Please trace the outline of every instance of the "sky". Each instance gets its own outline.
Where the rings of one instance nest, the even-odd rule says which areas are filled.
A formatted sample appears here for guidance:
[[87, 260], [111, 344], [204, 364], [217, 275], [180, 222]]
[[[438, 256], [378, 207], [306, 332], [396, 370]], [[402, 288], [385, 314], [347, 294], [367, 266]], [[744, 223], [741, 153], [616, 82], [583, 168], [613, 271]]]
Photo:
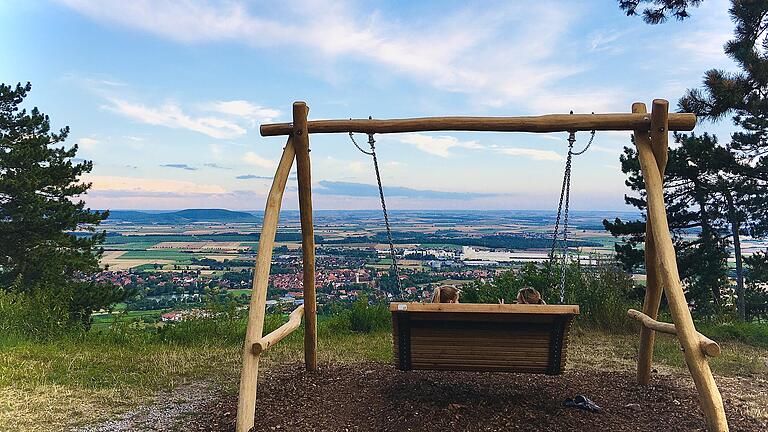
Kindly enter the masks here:
[[[93, 209], [141, 209], [224, 208], [236, 210], [262, 210], [286, 138], [259, 136], [259, 124], [290, 121], [292, 101], [303, 100], [310, 106], [309, 118], [393, 118], [456, 115], [503, 116], [577, 112], [629, 112], [632, 102], [666, 98], [673, 108], [686, 89], [699, 86], [706, 69], [736, 70], [721, 48], [733, 33], [726, 0], [705, 0], [688, 21], [649, 26], [636, 17], [626, 17], [613, 0], [530, 1], [324, 1], [62, 0], [48, 1], [5, 0], [0, 3], [0, 83], [32, 82], [33, 88], [26, 102], [50, 115], [53, 127], [71, 126], [70, 144], [79, 144], [78, 158], [94, 161], [94, 171], [83, 178], [94, 186], [84, 199]], [[566, 134], [441, 132], [377, 135], [377, 149], [389, 209], [556, 209], [567, 149]], [[379, 204], [371, 159], [354, 148], [346, 134], [311, 136], [314, 209], [376, 209]], [[623, 197], [628, 192], [618, 159], [623, 147], [630, 144], [628, 132], [598, 132], [589, 152], [574, 158], [571, 202], [575, 210], [628, 210]], [[733, 126], [726, 122], [700, 124], [694, 131], [716, 133], [725, 143]], [[297, 209], [296, 178], [291, 177], [282, 208]], [[577, 135], [576, 149], [588, 142], [588, 131]]]

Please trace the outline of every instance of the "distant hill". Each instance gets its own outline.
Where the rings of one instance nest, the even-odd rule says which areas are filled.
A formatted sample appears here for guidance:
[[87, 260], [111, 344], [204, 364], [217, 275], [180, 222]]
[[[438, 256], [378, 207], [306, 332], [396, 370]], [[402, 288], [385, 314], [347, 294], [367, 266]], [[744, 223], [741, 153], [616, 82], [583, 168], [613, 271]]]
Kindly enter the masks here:
[[143, 224], [180, 224], [202, 222], [217, 222], [221, 223], [244, 222], [260, 222], [261, 218], [253, 214], [245, 212], [233, 211], [222, 209], [187, 209], [183, 210], [170, 212], [158, 212], [126, 211], [116, 210], [110, 211], [109, 222], [117, 222]]

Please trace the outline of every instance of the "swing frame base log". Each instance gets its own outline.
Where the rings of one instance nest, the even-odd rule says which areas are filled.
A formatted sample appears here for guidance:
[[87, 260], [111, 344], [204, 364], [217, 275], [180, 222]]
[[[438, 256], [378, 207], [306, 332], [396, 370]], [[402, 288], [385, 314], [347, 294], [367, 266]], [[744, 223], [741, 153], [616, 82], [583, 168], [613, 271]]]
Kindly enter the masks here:
[[[236, 431], [246, 432], [253, 426], [256, 403], [256, 385], [260, 356], [254, 354], [254, 349], [261, 352], [298, 327], [295, 315], [278, 331], [262, 337], [265, 309], [265, 299], [280, 203], [293, 160], [297, 159], [301, 218], [305, 305], [303, 311], [305, 323], [305, 365], [310, 372], [317, 369], [316, 338], [316, 306], [314, 280], [314, 242], [312, 213], [309, 135], [313, 133], [393, 133], [435, 131], [549, 132], [606, 131], [632, 131], [635, 135], [635, 142], [646, 188], [648, 201], [646, 266], [651, 281], [644, 302], [643, 313], [648, 319], [642, 329], [637, 381], [647, 385], [651, 365], [655, 331], [668, 330], [672, 326], [683, 348], [687, 365], [695, 384], [709, 431], [728, 431], [722, 399], [707, 361], [707, 351], [701, 349], [702, 337], [695, 329], [678, 274], [675, 252], [668, 225], [663, 193], [663, 180], [669, 131], [691, 131], [696, 123], [695, 115], [687, 113], [668, 113], [668, 101], [658, 99], [653, 102], [652, 114], [648, 114], [643, 103], [633, 104], [631, 113], [595, 114], [556, 114], [533, 117], [440, 117], [382, 120], [365, 119], [307, 120], [308, 108], [304, 102], [295, 102], [293, 108], [293, 123], [263, 124], [260, 129], [262, 136], [285, 135], [289, 138], [268, 197], [256, 265], [243, 360]], [[427, 321], [430, 315], [452, 314], [450, 305], [415, 305], [409, 310]], [[476, 309], [473, 313], [481, 323], [500, 319], [498, 305], [461, 305]], [[667, 298], [674, 325], [655, 321], [662, 292]], [[481, 352], [489, 346], [474, 351], [451, 348], [457, 360], [465, 361], [464, 367], [474, 370], [473, 352]], [[708, 344], [706, 348], [713, 351], [714, 345]], [[518, 312], [517, 317], [525, 317], [525, 313]], [[435, 352], [441, 353], [447, 351], [441, 348]], [[532, 312], [529, 317], [538, 316]]]

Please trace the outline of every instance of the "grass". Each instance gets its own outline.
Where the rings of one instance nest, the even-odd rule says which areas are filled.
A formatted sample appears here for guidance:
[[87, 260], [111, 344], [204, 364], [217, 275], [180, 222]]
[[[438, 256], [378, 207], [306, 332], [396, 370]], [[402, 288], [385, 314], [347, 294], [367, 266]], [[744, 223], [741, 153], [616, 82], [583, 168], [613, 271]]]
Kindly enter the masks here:
[[[231, 392], [236, 391], [241, 358], [241, 341], [227, 338], [222, 341], [206, 340], [165, 342], [129, 333], [124, 340], [94, 333], [85, 337], [46, 342], [0, 339], [0, 431], [34, 431], [61, 430], [105, 420], [150, 400], [157, 391], [196, 381], [204, 380]], [[392, 356], [389, 333], [360, 334], [331, 332], [321, 326], [318, 345], [320, 364], [367, 361], [388, 362]], [[303, 361], [303, 330], [299, 329], [268, 352], [261, 362], [266, 368], [279, 363]], [[274, 317], [270, 329], [275, 327], [283, 317]]]
[[[206, 381], [229, 392], [237, 391], [242, 341], [246, 322], [241, 319], [198, 320], [148, 331], [132, 327], [132, 319], [138, 320], [149, 312], [126, 313], [117, 323], [101, 323], [101, 330], [46, 341], [36, 341], [0, 336], [0, 430], [15, 431], [62, 430], [107, 419], [147, 402], [159, 391], [193, 382]], [[349, 313], [333, 317], [321, 316], [319, 320], [318, 350], [319, 364], [393, 361], [390, 331], [373, 325], [371, 333], [357, 333], [350, 331]], [[569, 351], [569, 367], [584, 367], [599, 370], [634, 371], [637, 355], [637, 333], [616, 334], [578, 326], [574, 329]], [[754, 376], [768, 373], [768, 349], [727, 338], [720, 341], [723, 356], [711, 360], [713, 373], [723, 376]], [[300, 328], [267, 352], [262, 361], [264, 367], [275, 367], [284, 362], [303, 362], [303, 329]], [[669, 372], [685, 374], [685, 364], [676, 339], [667, 335], [658, 335], [654, 360], [657, 368]], [[270, 315], [264, 329], [269, 332], [286, 320], [285, 315]], [[358, 312], [376, 321], [384, 320], [376, 311]]]

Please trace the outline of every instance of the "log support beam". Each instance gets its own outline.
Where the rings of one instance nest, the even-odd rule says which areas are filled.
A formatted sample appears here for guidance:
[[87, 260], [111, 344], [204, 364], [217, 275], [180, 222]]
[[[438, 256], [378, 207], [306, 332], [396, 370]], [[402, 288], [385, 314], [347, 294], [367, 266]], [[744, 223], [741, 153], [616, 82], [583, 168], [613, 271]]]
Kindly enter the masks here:
[[[628, 316], [639, 322], [644, 328], [668, 334], [677, 335], [677, 331], [674, 325], [675, 324], [660, 322], [639, 311], [632, 309], [628, 309]], [[697, 332], [701, 351], [706, 355], [712, 357], [716, 357], [721, 354], [721, 350], [719, 344], [702, 334]]]
[[295, 102], [293, 106], [293, 137], [296, 148], [297, 172], [300, 218], [302, 237], [303, 283], [305, 325], [304, 346], [305, 367], [309, 371], [317, 371], [317, 319], [315, 281], [315, 246], [312, 209], [310, 152], [309, 147], [309, 134], [307, 128], [307, 117], [309, 109], [304, 102]]
[[254, 271], [246, 334], [242, 357], [242, 365], [236, 423], [236, 432], [247, 432], [254, 426], [256, 399], [256, 391], [260, 356], [254, 356], [252, 352], [252, 346], [262, 338], [263, 329], [266, 310], [266, 300], [273, 249], [283, 195], [295, 155], [293, 139], [289, 138], [282, 155], [267, 199], [258, 247], [258, 253]]
[[[635, 130], [634, 135], [636, 141], [642, 141], [643, 145], [652, 147], [657, 167], [663, 179], [668, 157], [668, 101], [658, 99], [653, 101], [651, 119], [651, 125], [649, 131]], [[645, 249], [646, 289], [642, 312], [656, 320], [663, 290], [655, 243], [650, 220], [646, 220]], [[637, 380], [640, 385], [649, 385], [652, 367], [653, 349], [655, 341], [655, 333], [653, 329], [641, 327], [640, 342], [637, 372]], [[632, 105], [633, 113], [646, 114], [646, 106], [642, 103], [636, 103]]]
[[301, 325], [301, 320], [304, 315], [304, 307], [303, 304], [290, 313], [288, 322], [287, 322], [272, 332], [255, 342], [252, 346], [252, 353], [255, 355], [260, 355], [297, 329]]
[[[678, 272], [676, 254], [669, 229], [663, 192], [662, 173], [651, 140], [635, 138], [635, 143], [647, 194], [647, 218], [654, 244], [654, 252], [661, 284], [667, 299], [678, 338], [683, 348], [686, 363], [696, 386], [709, 431], [729, 431], [721, 395], [715, 382], [706, 357], [700, 348], [699, 334], [696, 330], [688, 306]], [[658, 105], [665, 105], [664, 101], [654, 101]], [[667, 130], [659, 131], [666, 134]]]

